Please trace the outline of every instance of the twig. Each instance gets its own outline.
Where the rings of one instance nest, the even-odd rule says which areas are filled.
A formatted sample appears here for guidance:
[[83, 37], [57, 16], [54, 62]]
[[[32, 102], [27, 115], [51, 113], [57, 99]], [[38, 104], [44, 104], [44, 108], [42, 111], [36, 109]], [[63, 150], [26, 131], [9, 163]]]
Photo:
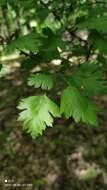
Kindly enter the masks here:
[[88, 50], [87, 56], [86, 57], [86, 61], [88, 61], [91, 54], [91, 51], [93, 47], [93, 44], [91, 44]]

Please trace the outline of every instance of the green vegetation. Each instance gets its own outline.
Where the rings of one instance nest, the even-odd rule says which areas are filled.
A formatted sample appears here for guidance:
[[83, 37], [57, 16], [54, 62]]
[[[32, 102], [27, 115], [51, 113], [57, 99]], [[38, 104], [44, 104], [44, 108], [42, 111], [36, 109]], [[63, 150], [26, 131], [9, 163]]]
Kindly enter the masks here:
[[[7, 56], [11, 54], [16, 53], [25, 58], [24, 63], [24, 67], [29, 69], [29, 74], [31, 68], [38, 66], [40, 67], [40, 71], [35, 71], [30, 77], [28, 76], [28, 86], [34, 86], [34, 88], [41, 88], [40, 92], [38, 96], [31, 96], [24, 99], [19, 104], [18, 108], [22, 110], [20, 113], [19, 120], [23, 122], [23, 126], [30, 134], [34, 138], [43, 133], [42, 132], [47, 126], [52, 126], [54, 117], [65, 116], [65, 120], [72, 117], [76, 122], [82, 122], [94, 126], [98, 126], [99, 121], [97, 116], [101, 111], [94, 102], [95, 96], [99, 96], [107, 93], [106, 79], [105, 74], [107, 70], [106, 62], [107, 46], [107, 22], [106, 1], [82, 0], [55, 0], [51, 1], [39, 0], [18, 0], [17, 3], [13, 0], [0, 0], [0, 17], [3, 18], [0, 23], [1, 31], [0, 39], [1, 41], [1, 56]], [[59, 60], [60, 64], [56, 68], [52, 69], [52, 62]], [[49, 94], [51, 94], [51, 90], [55, 92], [54, 96]], [[56, 82], [59, 87], [56, 91], [56, 87], [55, 89]], [[0, 63], [0, 69], [2, 73], [2, 66]], [[44, 65], [48, 65], [48, 68], [45, 68]]]

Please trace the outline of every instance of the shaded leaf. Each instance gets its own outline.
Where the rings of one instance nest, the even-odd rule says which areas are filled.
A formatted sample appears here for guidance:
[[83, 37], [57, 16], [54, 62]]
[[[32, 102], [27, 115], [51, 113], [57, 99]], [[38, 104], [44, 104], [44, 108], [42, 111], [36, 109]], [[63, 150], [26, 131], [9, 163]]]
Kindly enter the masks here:
[[18, 49], [19, 50], [27, 50], [33, 52], [38, 52], [39, 48], [41, 45], [40, 36], [39, 38], [38, 34], [31, 32], [33, 33], [30, 33], [19, 38], [15, 40], [14, 40], [9, 44], [8, 45], [5, 49], [4, 52], [5, 54], [9, 54], [14, 53], [14, 51]]
[[42, 89], [49, 90], [53, 87], [53, 79], [52, 75], [48, 74], [36, 73], [38, 74], [35, 74], [31, 75], [28, 79], [28, 85], [31, 86], [35, 86], [33, 87], [37, 88], [41, 87]]
[[80, 122], [81, 121], [85, 123], [97, 126], [98, 125], [97, 114], [96, 116], [97, 111], [96, 106], [93, 104], [92, 103], [87, 97], [81, 95], [77, 88], [69, 86], [69, 87], [66, 88], [63, 92], [61, 98], [61, 109], [60, 107], [61, 113], [64, 113], [65, 117], [68, 118], [73, 117], [76, 122]]
[[93, 30], [94, 29], [100, 32], [105, 32], [106, 34], [107, 30], [107, 17], [105, 16], [102, 16], [98, 17], [93, 17], [89, 18], [86, 20], [82, 22], [82, 21], [78, 24], [77, 24], [79, 28], [82, 28], [80, 29], [85, 28], [86, 28], [90, 30]]
[[70, 83], [74, 85], [80, 89], [84, 90], [84, 92], [85, 94], [93, 96], [95, 94], [105, 93], [104, 92], [104, 91], [107, 92], [106, 82], [103, 78], [103, 75], [101, 70], [99, 66], [100, 65], [95, 64], [92, 62], [87, 62], [81, 65], [80, 66], [80, 67], [75, 70], [70, 78]]

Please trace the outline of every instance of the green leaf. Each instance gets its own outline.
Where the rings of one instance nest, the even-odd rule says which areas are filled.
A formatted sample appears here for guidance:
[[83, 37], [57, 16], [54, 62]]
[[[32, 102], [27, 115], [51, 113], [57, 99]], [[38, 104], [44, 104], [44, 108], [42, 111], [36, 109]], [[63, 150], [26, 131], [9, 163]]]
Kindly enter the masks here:
[[54, 59], [58, 59], [60, 56], [60, 54], [58, 50], [58, 46], [60, 49], [64, 49], [65, 47], [65, 43], [62, 41], [61, 36], [62, 35], [56, 34], [49, 28], [44, 28], [43, 31], [43, 35], [45, 36], [43, 40], [42, 41], [42, 46], [40, 48], [40, 53], [39, 51], [40, 56], [44, 59], [42, 60], [49, 61], [50, 61]]
[[105, 32], [106, 34], [107, 30], [107, 16], [102, 16], [98, 17], [94, 17], [93, 18], [91, 17], [90, 19], [90, 17], [86, 20], [82, 22], [81, 20], [81, 23], [77, 24], [79, 28], [82, 28], [80, 29], [85, 28], [86, 28], [90, 30], [93, 30], [94, 29], [100, 32]]
[[46, 126], [48, 126], [52, 127], [53, 119], [53, 117], [58, 117], [60, 116], [59, 111], [59, 109], [57, 105], [50, 99], [45, 95], [41, 96], [33, 96], [23, 99], [19, 104], [18, 108], [23, 111], [20, 113], [19, 120], [23, 122], [23, 126], [27, 131], [27, 132], [31, 134], [32, 138], [36, 138], [37, 136], [41, 135], [46, 128]]
[[68, 69], [70, 68], [70, 64], [69, 60], [65, 59], [63, 59], [61, 63], [61, 67], [60, 71], [63, 72], [64, 72]]
[[[96, 17], [100, 15], [104, 15], [102, 14], [106, 13], [106, 7], [103, 3], [99, 5], [100, 4], [95, 3], [97, 4], [94, 6], [88, 6], [88, 17], [89, 15], [92, 19], [92, 17]], [[103, 2], [104, 2], [104, 1], [103, 0]]]
[[33, 87], [37, 88], [41, 87], [43, 89], [48, 90], [52, 89], [53, 85], [53, 76], [50, 74], [46, 74], [39, 73], [31, 75], [28, 79], [28, 85], [31, 86], [35, 86]]
[[100, 51], [100, 53], [105, 54], [107, 54], [107, 38], [101, 38], [100, 36], [100, 38], [96, 40], [94, 46], [92, 47]]
[[89, 43], [90, 45], [93, 44], [92, 50], [93, 49], [94, 50], [98, 50], [99, 52], [103, 54], [107, 54], [107, 36], [106, 35], [102, 35], [98, 32], [94, 30], [91, 32], [90, 33], [90, 34], [88, 38]]
[[21, 68], [31, 70], [29, 69], [33, 69], [38, 63], [37, 61], [39, 60], [35, 59], [37, 60], [30, 58], [26, 58], [28, 59], [23, 59], [21, 62]]
[[0, 6], [3, 6], [7, 4], [7, 0], [0, 0]]
[[43, 24], [49, 13], [49, 10], [41, 6], [37, 9], [36, 15], [37, 13], [37, 17], [39, 20], [39, 22]]
[[39, 48], [41, 45], [40, 37], [37, 33], [33, 32], [31, 33], [30, 33], [19, 38], [15, 40], [14, 40], [9, 44], [8, 45], [5, 49], [4, 52], [5, 54], [9, 54], [14, 53], [14, 52], [16, 49], [21, 50], [27, 50], [33, 52], [38, 52]]
[[87, 62], [83, 64], [75, 70], [70, 78], [70, 80], [71, 84], [75, 85], [78, 88], [84, 90], [84, 93], [88, 95], [92, 95], [90, 96], [97, 94], [104, 93], [102, 92], [107, 91], [106, 82], [103, 78], [103, 75], [100, 67], [98, 66], [100, 65], [95, 64], [92, 62]]
[[[24, 0], [18, 0], [17, 4], [21, 6], [20, 7], [27, 11], [28, 11], [35, 7], [36, 4], [34, 3], [37, 1], [31, 0], [26, 0], [28, 1]], [[13, 2], [15, 1], [11, 0], [12, 1], [11, 4], [15, 3]], [[8, 1], [9, 1], [10, 0], [8, 0]]]
[[76, 122], [84, 121], [82, 122], [89, 124], [96, 126], [98, 125], [97, 114], [96, 116], [97, 111], [96, 106], [93, 104], [92, 103], [87, 97], [81, 95], [77, 88], [76, 87], [72, 87], [70, 86], [68, 87], [64, 90], [62, 95], [61, 98], [61, 109], [60, 107], [61, 113], [64, 113], [65, 117], [68, 118], [72, 116]]

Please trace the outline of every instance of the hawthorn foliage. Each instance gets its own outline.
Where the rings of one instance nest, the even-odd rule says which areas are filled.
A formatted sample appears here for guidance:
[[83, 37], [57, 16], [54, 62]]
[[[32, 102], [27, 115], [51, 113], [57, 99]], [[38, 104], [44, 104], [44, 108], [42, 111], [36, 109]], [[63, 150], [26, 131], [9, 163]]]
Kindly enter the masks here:
[[[5, 16], [0, 24], [0, 25], [5, 24], [5, 28], [1, 32], [1, 39], [3, 46], [3, 54], [7, 55], [17, 51], [27, 57], [24, 62], [24, 66], [27, 67], [39, 65], [40, 67], [44, 65], [44, 63], [48, 65], [48, 69], [43, 69], [34, 73], [28, 77], [28, 87], [32, 86], [35, 88], [42, 88], [40, 95], [27, 97], [21, 100], [17, 109], [21, 110], [19, 117], [19, 119], [23, 124], [24, 129], [34, 138], [43, 133], [47, 126], [51, 127], [55, 118], [63, 116], [67, 119], [72, 117], [77, 122], [83, 122], [89, 125], [99, 126], [98, 115], [100, 110], [94, 101], [94, 97], [106, 93], [107, 91], [106, 85], [107, 83], [105, 75], [107, 68], [106, 64], [107, 52], [107, 4], [106, 0], [18, 0], [17, 2], [14, 0], [0, 0], [0, 5], [2, 16]], [[51, 67], [53, 60], [59, 60], [60, 62], [59, 66], [54, 71]], [[55, 92], [59, 101], [54, 100], [54, 97], [50, 97], [49, 91]], [[54, 90], [57, 81], [59, 85], [58, 91]], [[0, 65], [0, 69], [2, 69], [2, 65]]]

